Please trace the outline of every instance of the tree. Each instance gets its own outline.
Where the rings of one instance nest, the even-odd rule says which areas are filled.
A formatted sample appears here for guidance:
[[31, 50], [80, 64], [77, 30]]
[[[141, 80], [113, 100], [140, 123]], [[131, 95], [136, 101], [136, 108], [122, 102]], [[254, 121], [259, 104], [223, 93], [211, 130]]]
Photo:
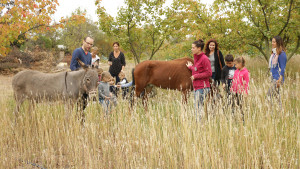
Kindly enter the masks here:
[[182, 13], [183, 9], [182, 8], [183, 6], [179, 3], [175, 2], [169, 7], [165, 7], [165, 0], [125, 0], [125, 6], [121, 7], [116, 18], [111, 17], [110, 15], [106, 13], [104, 8], [101, 6], [101, 2], [98, 0], [96, 4], [98, 8], [98, 12], [100, 28], [102, 30], [110, 36], [115, 37], [121, 44], [125, 50], [129, 50], [133, 55], [137, 63], [139, 63], [141, 58], [146, 55], [150, 61], [154, 57], [155, 53], [163, 47], [165, 41], [169, 39], [170, 37], [175, 36], [180, 32], [184, 21]]
[[270, 0], [250, 0], [252, 1], [244, 0], [230, 1], [216, 0], [214, 3], [218, 6], [224, 7], [227, 17], [230, 18], [230, 28], [233, 32], [238, 34], [240, 38], [232, 38], [241, 41], [256, 48], [264, 57], [268, 61], [269, 56], [270, 52], [271, 42], [272, 37], [278, 35], [282, 37], [287, 48], [289, 52], [288, 57], [288, 61], [296, 52], [297, 54], [300, 44], [300, 31], [299, 27], [300, 23], [300, 2], [295, 0], [278, 0], [274, 1]]
[[[88, 36], [94, 38], [94, 46], [98, 47], [100, 50], [99, 52], [103, 55], [108, 56], [109, 52], [111, 52], [112, 48], [110, 44], [112, 44], [111, 40], [104, 33], [100, 31], [96, 23], [95, 23], [90, 19], [87, 18], [86, 21], [79, 25], [75, 26], [70, 24], [65, 26], [61, 31], [60, 40], [60, 44], [64, 45], [71, 54], [76, 48], [82, 46], [82, 42], [85, 37]], [[83, 11], [79, 8], [72, 13], [72, 15], [81, 15], [87, 11]]]
[[5, 56], [10, 50], [12, 46], [20, 47], [21, 45], [27, 38], [36, 36], [36, 35], [62, 27], [66, 24], [70, 22], [74, 22], [79, 23], [85, 20], [84, 15], [74, 15], [69, 19], [67, 20], [63, 18], [59, 23], [55, 23], [51, 24], [52, 20], [51, 15], [55, 13], [56, 7], [58, 4], [57, 0], [44, 0], [42, 1], [38, 0], [28, 1], [26, 0], [22, 1], [6, 0], [2, 0], [0, 4], [0, 10], [1, 8], [0, 16], [1, 14], [0, 23], [0, 45], [1, 43], [0, 52], [0, 56]]

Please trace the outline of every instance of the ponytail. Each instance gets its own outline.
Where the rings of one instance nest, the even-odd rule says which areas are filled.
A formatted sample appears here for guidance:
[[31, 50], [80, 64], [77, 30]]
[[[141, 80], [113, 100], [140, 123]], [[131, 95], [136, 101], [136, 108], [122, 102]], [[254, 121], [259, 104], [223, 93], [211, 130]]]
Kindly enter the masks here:
[[195, 44], [195, 45], [198, 49], [200, 47], [202, 51], [204, 47], [204, 45], [205, 45], [203, 40], [201, 39], [197, 40], [199, 41], [194, 41], [193, 44]]

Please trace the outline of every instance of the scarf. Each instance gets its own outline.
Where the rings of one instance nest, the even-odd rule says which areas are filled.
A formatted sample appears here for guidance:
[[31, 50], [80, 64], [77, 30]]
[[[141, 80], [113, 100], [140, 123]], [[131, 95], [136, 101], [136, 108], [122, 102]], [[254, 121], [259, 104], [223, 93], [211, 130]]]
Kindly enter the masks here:
[[273, 48], [272, 51], [272, 53], [269, 60], [269, 68], [275, 68], [278, 63], [278, 59], [279, 55], [276, 54], [276, 48]]

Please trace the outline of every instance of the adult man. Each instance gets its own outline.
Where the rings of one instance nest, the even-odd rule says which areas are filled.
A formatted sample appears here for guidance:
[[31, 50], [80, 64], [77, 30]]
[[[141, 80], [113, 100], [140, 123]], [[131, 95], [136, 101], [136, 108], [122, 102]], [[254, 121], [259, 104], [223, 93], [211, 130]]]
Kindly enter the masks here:
[[73, 71], [76, 70], [81, 67], [80, 66], [77, 61], [76, 59], [78, 58], [86, 65], [91, 65], [92, 57], [90, 52], [89, 51], [92, 46], [93, 46], [94, 41], [91, 37], [87, 37], [85, 38], [84, 38], [82, 47], [78, 48], [73, 51], [72, 57], [70, 65], [70, 69]]

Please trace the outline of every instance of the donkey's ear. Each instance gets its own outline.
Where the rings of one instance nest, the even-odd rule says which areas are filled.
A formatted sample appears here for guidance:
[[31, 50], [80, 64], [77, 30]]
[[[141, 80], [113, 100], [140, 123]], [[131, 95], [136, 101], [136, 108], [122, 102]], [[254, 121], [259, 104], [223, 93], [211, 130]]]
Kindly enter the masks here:
[[77, 61], [82, 68], [87, 69], [89, 67], [83, 63], [79, 58], [76, 58]]

